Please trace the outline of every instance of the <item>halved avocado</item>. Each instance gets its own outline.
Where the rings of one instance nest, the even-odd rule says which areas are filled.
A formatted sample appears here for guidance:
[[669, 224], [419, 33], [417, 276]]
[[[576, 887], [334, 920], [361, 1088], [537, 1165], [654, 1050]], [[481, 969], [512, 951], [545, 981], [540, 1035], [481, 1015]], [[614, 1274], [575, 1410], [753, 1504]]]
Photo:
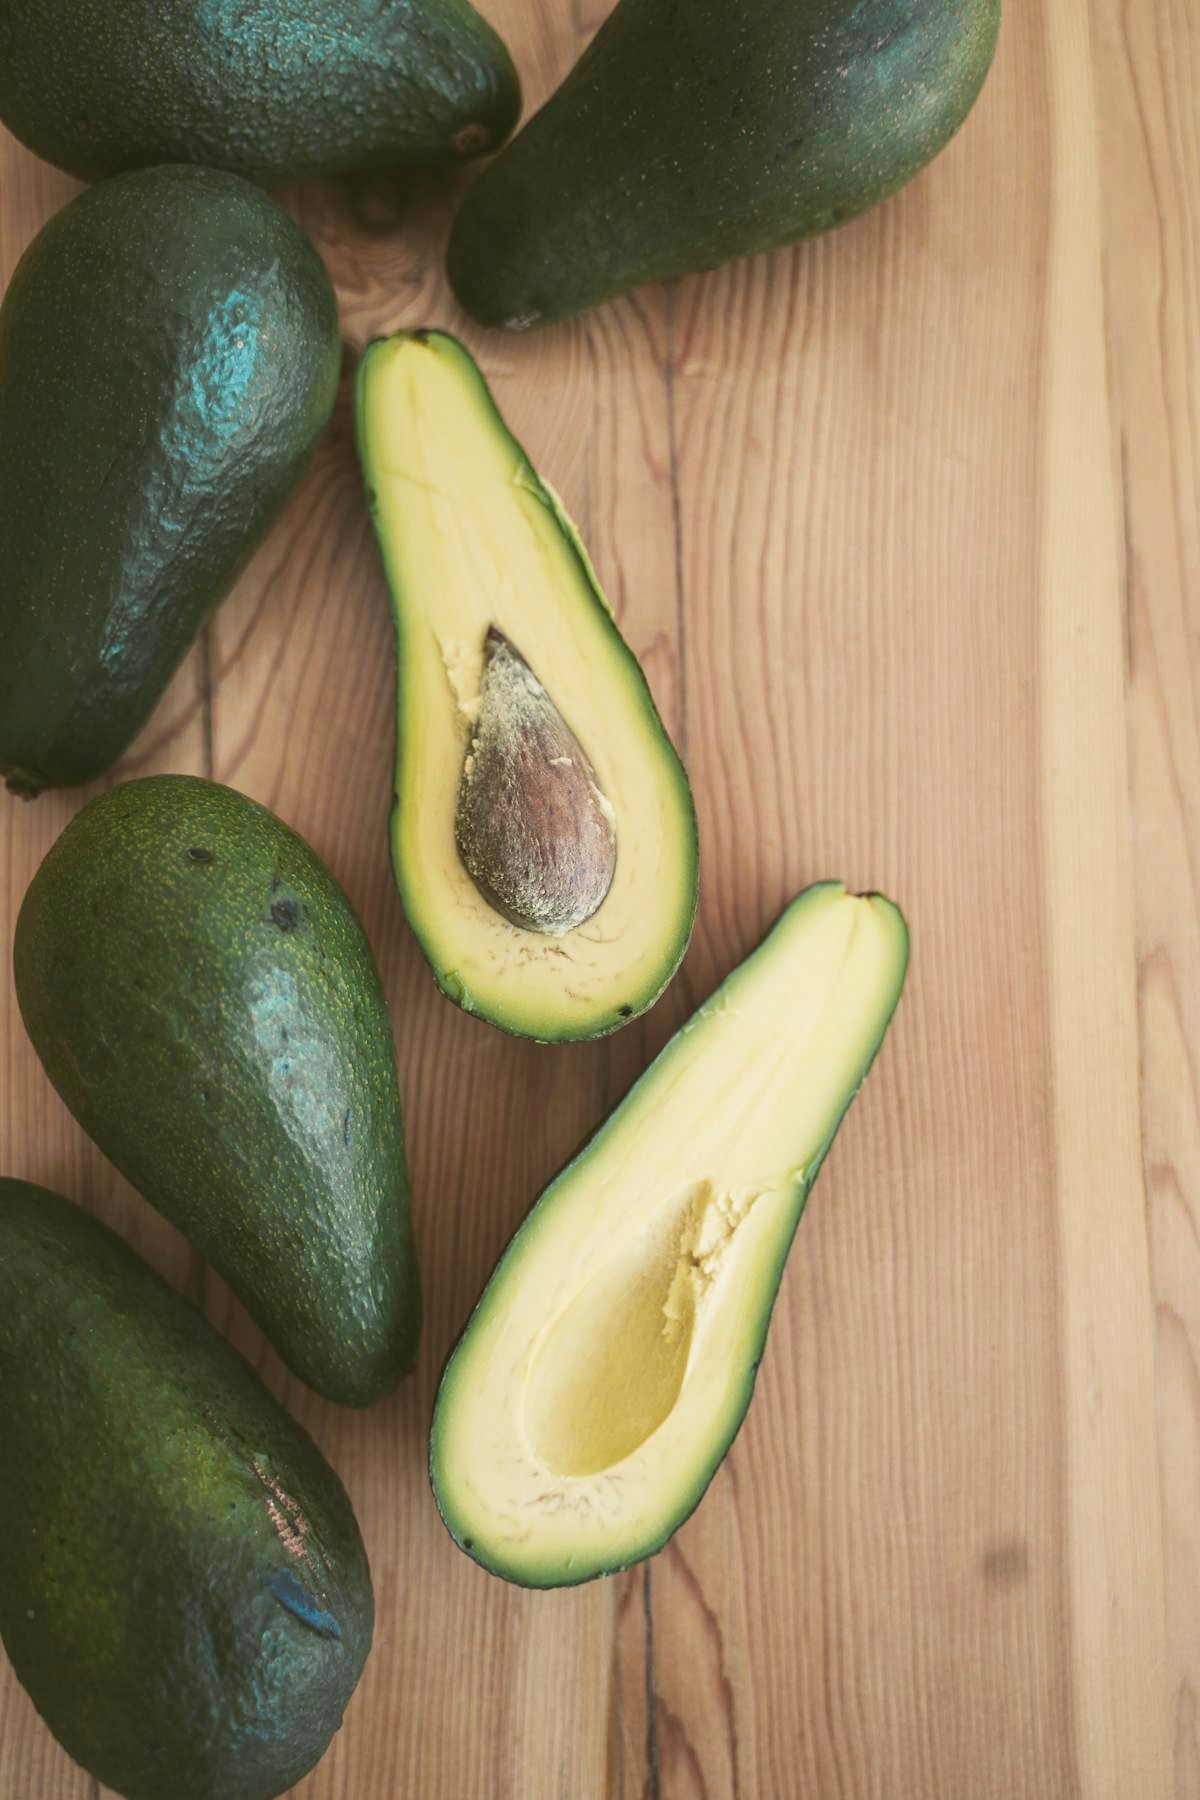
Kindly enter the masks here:
[[444, 333], [417, 330], [378, 341], [365, 352], [358, 380], [358, 443], [391, 593], [397, 648], [398, 712], [392, 859], [406, 914], [443, 990], [460, 1005], [511, 1032], [545, 1041], [593, 1038], [614, 1030], [653, 1004], [677, 968], [690, 936], [697, 902], [698, 850], [695, 812], [686, 774], [664, 729], [638, 662], [621, 636], [576, 531], [503, 422], [476, 365], [460, 343]]
[[810, 888], [791, 904], [763, 943], [677, 1034], [590, 1143], [545, 1191], [508, 1247], [446, 1367], [431, 1430], [431, 1479], [442, 1516], [457, 1543], [489, 1571], [529, 1586], [562, 1586], [617, 1571], [657, 1551], [696, 1507], [747, 1411], [784, 1263], [809, 1190], [845, 1112], [871, 1065], [901, 992], [908, 959], [907, 926], [893, 903], [827, 883]]

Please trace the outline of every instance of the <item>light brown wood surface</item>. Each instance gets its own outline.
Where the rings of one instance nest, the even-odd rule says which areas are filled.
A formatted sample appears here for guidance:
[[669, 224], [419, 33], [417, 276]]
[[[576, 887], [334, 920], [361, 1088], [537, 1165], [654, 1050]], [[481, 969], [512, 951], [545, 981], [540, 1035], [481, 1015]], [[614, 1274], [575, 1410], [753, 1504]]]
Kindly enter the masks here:
[[[395, 1399], [362, 1417], [322, 1405], [286, 1375], [228, 1295], [90, 1147], [47, 1085], [0, 980], [0, 1168], [86, 1199], [179, 1282], [204, 1283], [211, 1311], [316, 1435], [352, 1492], [374, 1565], [380, 1628], [364, 1682], [303, 1800], [685, 1800], [903, 1797], [915, 1800], [1200, 1799], [1200, 15], [1193, 0], [1030, 0], [1010, 6], [995, 72], [965, 131], [896, 201], [826, 240], [631, 298], [536, 336], [487, 335], [463, 323], [439, 269], [454, 191], [438, 183], [290, 195], [337, 279], [348, 351], [401, 324], [461, 328], [529, 453], [565, 496], [689, 765], [701, 817], [704, 897], [683, 973], [651, 1016], [607, 1044], [548, 1050], [508, 1040], [440, 999], [404, 923], [386, 857], [393, 709], [389, 613], [352, 454], [347, 393], [304, 491], [197, 648], [120, 775], [164, 768], [212, 773], [275, 807], [327, 857], [365, 919], [395, 1012], [428, 1311], [420, 1370]], [[798, 887], [827, 874], [892, 893], [913, 927], [914, 965], [892, 1036], [828, 1163], [790, 1261], [750, 1418], [698, 1514], [651, 1565], [565, 1595], [510, 1590], [463, 1559], [440, 1527], [424, 1476], [424, 1433], [443, 1356], [511, 1230], [550, 1174]], [[57, 1749], [0, 1663], [0, 1800], [89, 1800], [101, 1791]], [[491, 0], [535, 104], [565, 72], [608, 7], [600, 0]], [[0, 136], [0, 280], [74, 185]], [[85, 795], [0, 807], [2, 943], [37, 862]]]

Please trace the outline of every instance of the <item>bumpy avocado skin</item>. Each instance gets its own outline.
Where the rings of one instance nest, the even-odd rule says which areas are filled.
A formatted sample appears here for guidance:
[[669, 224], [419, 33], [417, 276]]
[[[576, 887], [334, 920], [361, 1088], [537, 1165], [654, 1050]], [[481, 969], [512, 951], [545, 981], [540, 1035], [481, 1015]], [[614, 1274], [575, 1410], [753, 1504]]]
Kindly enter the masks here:
[[110, 789], [79, 813], [46, 856], [20, 908], [14, 947], [15, 987], [26, 1028], [56, 1089], [88, 1133], [151, 1204], [172, 1221], [232, 1285], [291, 1369], [328, 1399], [366, 1406], [392, 1389], [414, 1359], [421, 1312], [394, 1050], [386, 1002], [368, 942], [341, 888], [308, 846], [270, 812], [232, 790], [191, 776], [156, 776]]
[[265, 194], [232, 175], [170, 166], [123, 177], [84, 193], [48, 223], [19, 263], [0, 311], [0, 770], [19, 793], [86, 782], [111, 766], [141, 728], [202, 624], [229, 588], [293, 490], [330, 416], [340, 374], [341, 350], [335, 295], [320, 259], [299, 228]]
[[0, 1418], [6, 1470], [0, 1486], [0, 1634], [13, 1666], [51, 1731], [78, 1762], [127, 1800], [267, 1800], [291, 1787], [318, 1760], [339, 1725], [371, 1647], [374, 1608], [368, 1562], [348, 1496], [315, 1445], [204, 1318], [98, 1220], [59, 1196], [22, 1182], [0, 1179]]
[[23, 143], [50, 162], [88, 180], [160, 163], [187, 162], [232, 171], [269, 186], [350, 172], [453, 160], [493, 150], [512, 129], [520, 110], [520, 83], [504, 43], [466, 0], [258, 0], [251, 6], [243, 0], [0, 0], [0, 118]]
[[993, 59], [1001, 0], [641, 0], [621, 0], [564, 83], [471, 189], [457, 216], [449, 248], [449, 278], [462, 305], [481, 323], [520, 328], [569, 316], [638, 284], [702, 270], [835, 227], [895, 192], [937, 153], [967, 116]]

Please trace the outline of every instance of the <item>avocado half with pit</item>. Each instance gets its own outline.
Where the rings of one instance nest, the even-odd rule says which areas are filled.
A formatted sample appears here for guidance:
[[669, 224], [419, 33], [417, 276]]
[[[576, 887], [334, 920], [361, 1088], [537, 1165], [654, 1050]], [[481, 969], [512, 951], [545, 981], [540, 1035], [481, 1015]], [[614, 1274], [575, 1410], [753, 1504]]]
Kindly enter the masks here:
[[698, 844], [692, 793], [637, 660], [622, 638], [574, 526], [507, 429], [476, 365], [461, 344], [444, 333], [416, 330], [378, 341], [365, 352], [358, 380], [358, 444], [393, 604], [398, 680], [393, 866], [407, 916], [443, 990], [464, 1008], [514, 1033], [546, 1041], [591, 1038], [610, 1032], [650, 1006], [671, 979], [690, 938], [697, 900]]
[[445, 1368], [431, 1431], [431, 1479], [442, 1517], [459, 1545], [491, 1572], [532, 1587], [561, 1586], [617, 1571], [658, 1550], [695, 1509], [747, 1411], [786, 1257], [806, 1199], [838, 1126], [873, 1061], [901, 992], [908, 959], [907, 926], [894, 904], [826, 882], [793, 901], [764, 942], [676, 1035], [589, 1144], [543, 1193], [509, 1246]]

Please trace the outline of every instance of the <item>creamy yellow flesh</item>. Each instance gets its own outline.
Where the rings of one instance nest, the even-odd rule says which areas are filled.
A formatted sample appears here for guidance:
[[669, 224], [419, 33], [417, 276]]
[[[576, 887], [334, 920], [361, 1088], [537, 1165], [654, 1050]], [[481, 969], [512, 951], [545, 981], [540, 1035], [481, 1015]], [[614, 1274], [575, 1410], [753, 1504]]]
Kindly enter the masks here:
[[[634, 1012], [662, 987], [686, 941], [694, 884], [694, 828], [680, 767], [650, 710], [628, 652], [604, 621], [557, 518], [491, 414], [470, 364], [452, 342], [433, 334], [426, 340], [400, 338], [372, 348], [362, 424], [384, 553], [398, 606], [400, 678], [395, 859], [409, 917], [445, 984], [462, 1002], [518, 1030], [580, 1033], [627, 1001]], [[529, 663], [594, 766], [600, 791], [614, 813], [617, 850], [615, 877], [603, 905], [583, 925], [559, 937], [524, 931], [506, 921], [483, 899], [459, 860], [454, 837], [455, 800], [479, 699], [485, 635], [496, 624]]]
[[434, 1474], [440, 1497], [457, 1535], [478, 1545], [501, 1571], [526, 1580], [570, 1579], [627, 1562], [656, 1544], [684, 1516], [740, 1419], [786, 1249], [808, 1181], [882, 1034], [903, 980], [907, 940], [900, 914], [884, 899], [853, 897], [831, 884], [800, 897], [767, 940], [676, 1037], [574, 1166], [546, 1194], [493, 1281], [448, 1371], [434, 1426]]

